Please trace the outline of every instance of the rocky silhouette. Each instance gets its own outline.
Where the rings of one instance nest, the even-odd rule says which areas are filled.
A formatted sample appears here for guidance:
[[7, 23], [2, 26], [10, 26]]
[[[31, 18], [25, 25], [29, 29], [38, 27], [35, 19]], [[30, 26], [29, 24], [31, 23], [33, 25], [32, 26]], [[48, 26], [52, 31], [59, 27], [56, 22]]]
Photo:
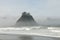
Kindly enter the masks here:
[[32, 16], [31, 14], [30, 16], [30, 13], [23, 12], [21, 17], [17, 20], [16, 25], [19, 26], [38, 26], [38, 25]]

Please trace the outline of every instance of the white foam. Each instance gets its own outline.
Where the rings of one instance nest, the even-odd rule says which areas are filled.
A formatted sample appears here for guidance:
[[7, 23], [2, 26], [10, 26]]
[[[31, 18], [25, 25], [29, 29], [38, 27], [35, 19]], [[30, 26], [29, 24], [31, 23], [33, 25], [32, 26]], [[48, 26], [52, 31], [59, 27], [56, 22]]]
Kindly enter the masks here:
[[[35, 30], [33, 26], [32, 28], [30, 27], [25, 27], [17, 28], [10, 27], [6, 28], [0, 28], [0, 33], [9, 34], [21, 34], [28, 35], [32, 35], [45, 36], [56, 37], [60, 37], [60, 31], [59, 30], [47, 29], [41, 29], [34, 27], [36, 28]], [[32, 31], [32, 29], [33, 29], [33, 30]], [[37, 29], [37, 30], [36, 31], [36, 29]], [[56, 36], [56, 34], [57, 34], [57, 35]]]

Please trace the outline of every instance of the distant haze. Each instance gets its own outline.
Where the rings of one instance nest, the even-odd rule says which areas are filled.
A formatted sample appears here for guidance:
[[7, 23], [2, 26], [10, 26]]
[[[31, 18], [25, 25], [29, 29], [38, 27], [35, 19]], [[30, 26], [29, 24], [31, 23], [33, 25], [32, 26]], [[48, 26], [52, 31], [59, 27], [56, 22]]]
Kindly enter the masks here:
[[[52, 18], [48, 20], [47, 18], [41, 18], [39, 19], [35, 18], [37, 19], [34, 18], [37, 23], [41, 25], [49, 25], [47, 26], [51, 25], [55, 25], [60, 26], [60, 20], [59, 22], [60, 19], [54, 18], [56, 19], [52, 19]], [[6, 27], [15, 25], [17, 21], [19, 18], [20, 17], [16, 18], [13, 17], [9, 18], [11, 17], [5, 18], [1, 17], [0, 20], [0, 27]]]

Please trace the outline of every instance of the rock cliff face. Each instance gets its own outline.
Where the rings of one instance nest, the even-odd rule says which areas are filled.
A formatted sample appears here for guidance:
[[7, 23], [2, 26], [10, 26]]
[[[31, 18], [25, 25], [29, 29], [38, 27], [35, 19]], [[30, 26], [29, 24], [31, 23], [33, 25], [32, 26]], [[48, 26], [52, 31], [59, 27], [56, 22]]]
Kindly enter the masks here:
[[30, 13], [23, 12], [21, 17], [17, 20], [16, 25], [19, 26], [38, 26], [38, 25], [31, 15], [30, 14]]

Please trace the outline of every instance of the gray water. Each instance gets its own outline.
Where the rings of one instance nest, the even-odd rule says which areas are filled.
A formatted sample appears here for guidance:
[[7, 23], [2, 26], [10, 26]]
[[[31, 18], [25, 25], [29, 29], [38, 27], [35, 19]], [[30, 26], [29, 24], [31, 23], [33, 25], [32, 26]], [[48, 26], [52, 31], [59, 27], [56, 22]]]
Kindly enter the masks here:
[[[60, 30], [59, 32], [60, 29], [59, 28], [55, 28], [54, 26], [54, 28], [50, 27], [48, 29], [46, 28], [47, 29], [43, 28], [39, 29], [41, 28], [33, 28], [31, 29], [29, 28], [31, 30], [22, 29], [24, 30], [15, 31], [17, 30], [13, 31], [11, 30], [9, 31], [10, 30], [4, 31], [6, 30], [0, 30], [0, 40], [60, 40]], [[27, 27], [25, 27], [27, 28], [29, 27]], [[15, 29], [16, 29], [16, 28], [15, 27]]]

